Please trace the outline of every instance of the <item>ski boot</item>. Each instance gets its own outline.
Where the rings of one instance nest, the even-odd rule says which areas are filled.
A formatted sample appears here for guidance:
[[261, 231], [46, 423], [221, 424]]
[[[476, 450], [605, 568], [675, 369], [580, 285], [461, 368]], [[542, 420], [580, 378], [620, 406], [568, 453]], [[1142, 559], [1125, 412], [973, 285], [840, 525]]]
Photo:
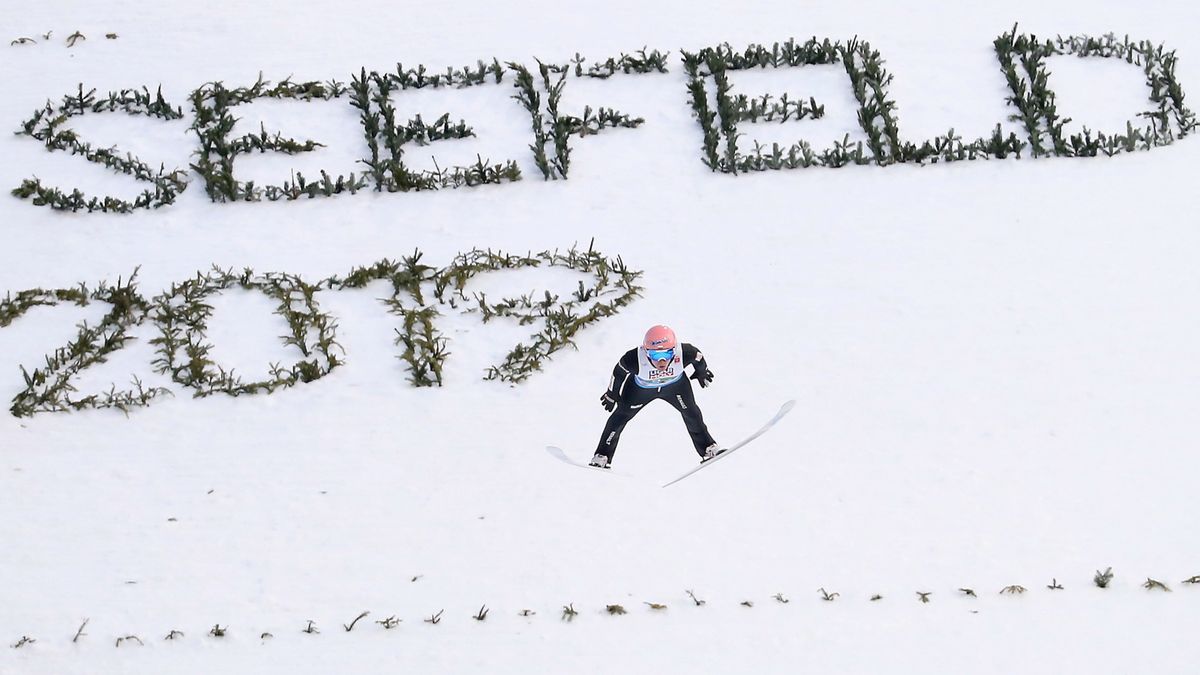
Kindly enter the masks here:
[[722, 448], [716, 443], [714, 443], [707, 447], [701, 457], [701, 463], [706, 462], [725, 452], [726, 448]]

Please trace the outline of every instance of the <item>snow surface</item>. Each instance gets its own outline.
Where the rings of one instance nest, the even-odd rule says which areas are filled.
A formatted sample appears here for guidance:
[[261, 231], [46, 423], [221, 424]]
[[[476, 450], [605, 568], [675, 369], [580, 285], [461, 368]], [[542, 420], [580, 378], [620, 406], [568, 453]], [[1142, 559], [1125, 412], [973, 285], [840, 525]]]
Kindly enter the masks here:
[[[0, 198], [0, 293], [138, 275], [148, 295], [215, 265], [325, 277], [420, 248], [435, 265], [477, 246], [525, 252], [589, 243], [643, 271], [644, 298], [586, 332], [543, 373], [516, 387], [479, 380], [521, 332], [455, 318], [445, 387], [417, 390], [407, 384], [378, 287], [320, 297], [337, 318], [348, 363], [320, 382], [261, 397], [192, 399], [185, 391], [126, 417], [108, 410], [0, 421], [0, 673], [759, 672], [1196, 673], [1200, 589], [1178, 583], [1200, 572], [1196, 510], [1200, 238], [1193, 213], [1198, 140], [1113, 159], [1020, 161], [786, 172], [734, 177], [712, 174], [700, 161], [701, 133], [689, 110], [678, 49], [817, 37], [868, 39], [887, 59], [905, 138], [984, 134], [1010, 114], [991, 41], [1014, 24], [1035, 35], [1125, 33], [1176, 48], [1184, 91], [1200, 97], [1200, 8], [1184, 0], [952, 2], [604, 2], [316, 3], [213, 0], [205, 3], [6, 2], [1, 38], [39, 37], [39, 44], [0, 48], [0, 119], [12, 131], [39, 106], [84, 84], [102, 90], [157, 84], [177, 104], [206, 81], [248, 86], [257, 77], [347, 81], [357, 71], [424, 63], [436, 69], [496, 56], [503, 61], [598, 59], [646, 46], [673, 52], [670, 74], [568, 82], [564, 108], [606, 105], [646, 119], [645, 126], [576, 141], [570, 181], [542, 182], [528, 151], [527, 118], [507, 86], [403, 96], [402, 110], [467, 118], [481, 138], [429, 147], [440, 158], [518, 159], [525, 181], [470, 190], [234, 205], [209, 203], [197, 174], [174, 207], [126, 216], [68, 215]], [[696, 461], [675, 413], [650, 407], [629, 426], [615, 463], [632, 478], [608, 480], [549, 459], [546, 444], [588, 454], [605, 419], [597, 401], [615, 359], [660, 321], [703, 349], [718, 379], [698, 397], [715, 436], [731, 443], [755, 429], [786, 399], [799, 401], [790, 416], [739, 455], [664, 491], [658, 485]], [[310, 157], [242, 157], [242, 178], [283, 181], [292, 169], [347, 171], [364, 152], [350, 106], [258, 103], [236, 111], [250, 131], [260, 123], [328, 143]], [[1096, 60], [1051, 65], [1063, 113], [1112, 132], [1145, 104], [1136, 69]], [[250, 293], [220, 296], [210, 330], [220, 361], [251, 374], [286, 356], [268, 301]], [[141, 186], [12, 134], [0, 134], [0, 187], [31, 177], [90, 192], [132, 196]], [[41, 309], [0, 330], [0, 400], [21, 390], [20, 364], [33, 367], [103, 307]], [[107, 113], [71, 121], [86, 139], [184, 169], [195, 146], [189, 117], [171, 124]], [[817, 146], [856, 129], [848, 90], [823, 73], [738, 73], [738, 91], [811, 89], [831, 115], [810, 129]], [[79, 380], [82, 393], [125, 385], [134, 373], [153, 386], [149, 323], [134, 344]], [[572, 286], [571, 276], [527, 272], [486, 282], [514, 289]], [[1093, 572], [1112, 565], [1117, 577], [1106, 591], [1091, 585]], [[1140, 588], [1147, 576], [1167, 582], [1171, 594]], [[63, 42], [76, 29], [89, 37], [69, 50]], [[374, 622], [393, 615], [404, 622], [389, 632]], [[352, 633], [341, 626], [370, 610]]]

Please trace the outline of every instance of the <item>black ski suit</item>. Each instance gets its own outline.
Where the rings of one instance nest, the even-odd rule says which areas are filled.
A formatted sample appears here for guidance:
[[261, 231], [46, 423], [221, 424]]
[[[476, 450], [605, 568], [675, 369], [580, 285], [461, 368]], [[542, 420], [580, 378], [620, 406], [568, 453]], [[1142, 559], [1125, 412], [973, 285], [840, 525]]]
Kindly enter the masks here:
[[[698, 454], [703, 457], [706, 449], [715, 443], [704, 422], [701, 410], [697, 406], [689, 379], [686, 374], [670, 384], [648, 388], [639, 385], [635, 377], [639, 370], [638, 357], [639, 350], [635, 348], [627, 352], [617, 363], [605, 397], [616, 403], [608, 419], [596, 450], [596, 454], [605, 455], [611, 463], [615, 453], [621, 433], [628, 422], [646, 405], [656, 399], [665, 400], [681, 413], [691, 440]], [[692, 378], [705, 384], [712, 379], [702, 353], [693, 345], [682, 343], [683, 366], [692, 365], [695, 371]]]

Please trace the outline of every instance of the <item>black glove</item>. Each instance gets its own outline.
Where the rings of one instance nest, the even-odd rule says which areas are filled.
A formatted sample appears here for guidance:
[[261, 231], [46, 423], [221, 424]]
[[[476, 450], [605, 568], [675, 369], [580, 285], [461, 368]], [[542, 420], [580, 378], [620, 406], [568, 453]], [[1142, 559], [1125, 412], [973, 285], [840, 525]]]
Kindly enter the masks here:
[[705, 369], [703, 370], [697, 370], [692, 374], [691, 379], [696, 380], [700, 387], [703, 388], [707, 387], [713, 380], [714, 376], [711, 370]]
[[615, 409], [617, 402], [607, 391], [601, 396], [601, 404], [606, 411], [611, 412]]

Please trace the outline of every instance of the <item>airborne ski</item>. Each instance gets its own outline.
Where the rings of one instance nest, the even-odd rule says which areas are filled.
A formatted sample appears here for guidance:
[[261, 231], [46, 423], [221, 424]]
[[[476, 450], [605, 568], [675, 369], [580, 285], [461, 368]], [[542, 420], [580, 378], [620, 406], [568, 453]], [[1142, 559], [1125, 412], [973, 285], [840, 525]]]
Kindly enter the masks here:
[[572, 458], [561, 448], [554, 446], [547, 446], [546, 451], [552, 456], [561, 461], [574, 466], [594, 471], [598, 471], [615, 475], [625, 476], [626, 474], [619, 472], [615, 472], [610, 469], [591, 466], [586, 462], [580, 461]]
[[760, 436], [772, 427], [794, 407], [796, 401], [790, 400], [781, 406], [779, 410], [765, 425], [748, 437], [725, 450], [711, 459], [698, 465], [671, 481], [662, 486], [666, 487], [672, 485], [732, 454], [733, 452], [749, 443]]

